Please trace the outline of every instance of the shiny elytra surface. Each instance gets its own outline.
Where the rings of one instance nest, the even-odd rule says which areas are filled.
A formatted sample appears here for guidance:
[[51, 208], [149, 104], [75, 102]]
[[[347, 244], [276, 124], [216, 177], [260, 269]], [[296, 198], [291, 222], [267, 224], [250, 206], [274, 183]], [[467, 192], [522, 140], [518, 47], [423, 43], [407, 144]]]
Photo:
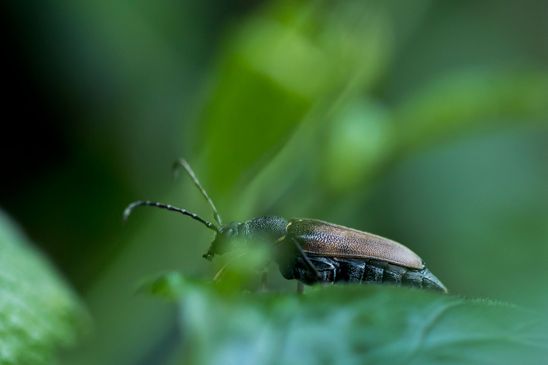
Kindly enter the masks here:
[[395, 241], [380, 236], [327, 222], [311, 219], [292, 219], [287, 226], [287, 234], [297, 240], [305, 252], [311, 253], [328, 257], [363, 258], [370, 258], [384, 261], [409, 268], [418, 269], [422, 269], [424, 265], [421, 258], [411, 250], [405, 246]]

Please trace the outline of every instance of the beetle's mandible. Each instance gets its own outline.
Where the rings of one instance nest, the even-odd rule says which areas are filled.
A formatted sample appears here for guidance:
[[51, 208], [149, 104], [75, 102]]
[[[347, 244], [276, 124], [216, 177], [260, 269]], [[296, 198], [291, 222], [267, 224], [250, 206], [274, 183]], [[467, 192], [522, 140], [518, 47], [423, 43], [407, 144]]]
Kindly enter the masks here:
[[175, 168], [183, 168], [209, 204], [213, 212], [214, 222], [210, 222], [187, 210], [163, 203], [151, 201], [136, 201], [128, 205], [124, 212], [124, 219], [128, 218], [132, 211], [138, 206], [150, 206], [177, 212], [200, 222], [217, 234], [208, 251], [202, 256], [210, 261], [217, 254], [222, 254], [229, 250], [229, 243], [235, 239], [247, 241], [266, 239], [274, 245], [274, 261], [278, 264], [281, 274], [287, 279], [295, 279], [304, 284], [327, 283], [384, 283], [430, 289], [447, 293], [446, 287], [426, 267], [422, 259], [407, 247], [395, 241], [369, 233], [314, 219], [287, 219], [276, 216], [257, 217], [246, 221], [223, 224], [220, 216], [213, 202], [201, 184], [190, 166], [183, 158], [175, 163]]

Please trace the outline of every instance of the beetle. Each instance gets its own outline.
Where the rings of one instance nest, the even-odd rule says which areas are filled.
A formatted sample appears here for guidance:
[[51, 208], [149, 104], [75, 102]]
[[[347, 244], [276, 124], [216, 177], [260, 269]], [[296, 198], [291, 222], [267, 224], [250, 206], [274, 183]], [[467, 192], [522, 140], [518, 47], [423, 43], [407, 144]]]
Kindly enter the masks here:
[[141, 206], [151, 206], [179, 213], [196, 220], [215, 232], [215, 237], [208, 250], [202, 257], [211, 261], [215, 255], [221, 255], [231, 250], [230, 244], [236, 240], [251, 242], [255, 240], [264, 239], [273, 245], [273, 259], [278, 265], [280, 272], [285, 278], [298, 280], [302, 292], [302, 283], [309, 285], [320, 283], [387, 283], [396, 285], [430, 289], [446, 293], [447, 289], [438, 278], [427, 269], [422, 259], [409, 248], [395, 241], [373, 234], [319, 220], [302, 218], [288, 219], [278, 216], [263, 216], [244, 221], [224, 224], [213, 202], [190, 166], [183, 158], [175, 162], [174, 171], [182, 167], [208, 203], [212, 210], [215, 221], [211, 222], [188, 210], [159, 202], [144, 200], [131, 202], [124, 211], [124, 221], [128, 218], [134, 209]]

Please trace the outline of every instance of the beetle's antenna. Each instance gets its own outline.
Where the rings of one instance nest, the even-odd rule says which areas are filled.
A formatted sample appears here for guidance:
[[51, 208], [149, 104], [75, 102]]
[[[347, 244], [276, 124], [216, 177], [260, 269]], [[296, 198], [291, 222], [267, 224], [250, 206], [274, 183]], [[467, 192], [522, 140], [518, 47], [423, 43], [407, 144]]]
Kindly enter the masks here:
[[218, 233], [219, 233], [220, 229], [214, 224], [202, 218], [196, 214], [185, 209], [179, 208], [171, 205], [158, 202], [150, 201], [135, 201], [128, 205], [124, 211], [123, 216], [125, 222], [129, 217], [135, 208], [142, 206], [150, 206], [176, 212], [190, 217], [200, 222], [210, 229]]
[[218, 225], [222, 227], [222, 220], [212, 200], [209, 196], [206, 191], [201, 184], [198, 179], [191, 167], [185, 159], [181, 158], [176, 161], [173, 166], [173, 172], [176, 178], [178, 175], [179, 169], [182, 167], [186, 172], [189, 176], [194, 184], [200, 191], [209, 204], [213, 211], [214, 218]]

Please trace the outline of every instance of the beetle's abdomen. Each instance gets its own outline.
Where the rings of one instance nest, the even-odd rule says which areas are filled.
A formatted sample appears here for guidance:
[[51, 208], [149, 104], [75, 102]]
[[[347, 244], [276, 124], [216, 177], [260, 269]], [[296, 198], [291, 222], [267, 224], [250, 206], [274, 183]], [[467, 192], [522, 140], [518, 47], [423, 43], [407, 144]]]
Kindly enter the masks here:
[[314, 255], [307, 255], [321, 277], [319, 278], [314, 274], [306, 264], [301, 256], [296, 257], [293, 265], [286, 266], [285, 270], [280, 266], [282, 274], [288, 279], [296, 279], [308, 285], [319, 283], [367, 283], [390, 284], [402, 286], [431, 289], [444, 292], [448, 292], [445, 287], [427, 268], [419, 269], [412, 269], [373, 259], [334, 258]]

